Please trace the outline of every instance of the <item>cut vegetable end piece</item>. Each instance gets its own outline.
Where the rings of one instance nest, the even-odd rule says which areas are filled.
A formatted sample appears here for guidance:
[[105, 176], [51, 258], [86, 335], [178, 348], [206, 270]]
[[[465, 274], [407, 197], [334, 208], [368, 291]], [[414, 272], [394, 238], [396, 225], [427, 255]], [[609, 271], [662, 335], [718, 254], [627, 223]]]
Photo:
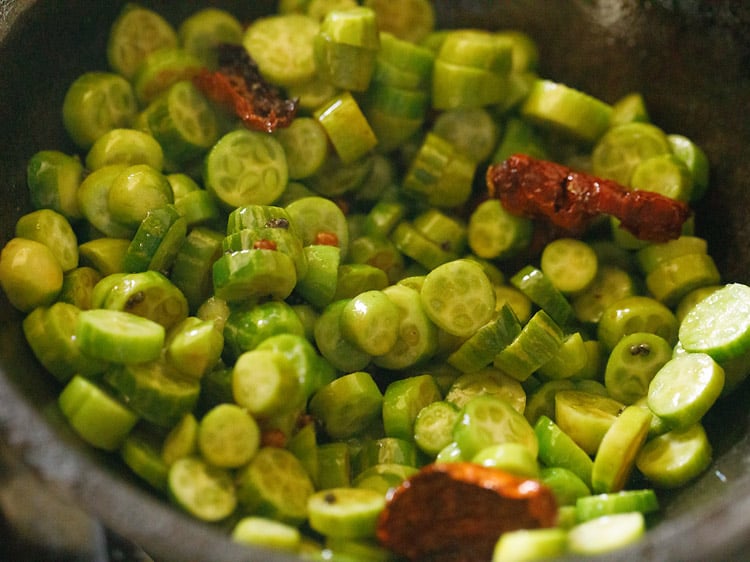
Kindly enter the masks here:
[[219, 521], [229, 516], [234, 510], [237, 504], [234, 484], [229, 472], [220, 468], [212, 467], [205, 462], [195, 457], [188, 457], [176, 461], [170, 468], [168, 478], [169, 495], [174, 503], [200, 520], [212, 522]]
[[612, 515], [620, 513], [638, 512], [646, 514], [659, 510], [659, 502], [655, 491], [650, 488], [633, 490], [626, 490], [618, 492], [593, 495], [578, 498], [576, 502], [576, 516], [578, 521], [583, 522], [607, 515]]
[[374, 538], [378, 518], [385, 506], [385, 497], [377, 491], [364, 488], [334, 488], [320, 491], [312, 495], [308, 501], [308, 509], [310, 526], [317, 531], [325, 535], [340, 538]]
[[521, 109], [522, 114], [526, 117], [535, 121], [543, 126], [562, 131], [574, 137], [590, 143], [596, 142], [609, 126], [612, 110], [611, 106], [600, 100], [565, 85], [546, 80], [538, 80], [532, 87]]
[[459, 259], [444, 264], [432, 270], [426, 277], [420, 293], [421, 302], [426, 313], [437, 325], [452, 335], [468, 337], [489, 320], [495, 306], [495, 294], [492, 285], [480, 265], [471, 260]]
[[511, 560], [518, 562], [526, 560], [537, 560], [557, 557], [563, 555], [567, 550], [567, 532], [561, 528], [551, 528], [549, 529], [538, 529], [513, 531], [502, 534], [495, 547], [493, 554], [493, 562], [499, 562]]
[[679, 329], [679, 340], [686, 351], [709, 354], [714, 360], [721, 362], [743, 355], [750, 347], [750, 287], [744, 284], [732, 283], [713, 293], [697, 304], [693, 308], [685, 317]]
[[630, 406], [625, 408], [615, 420], [603, 438], [595, 457], [592, 472], [592, 490], [601, 493], [617, 492], [623, 489], [635, 464], [635, 460], [648, 434], [651, 419], [647, 412], [637, 406]]
[[642, 537], [646, 529], [645, 520], [643, 514], [638, 512], [604, 516], [577, 525], [568, 532], [568, 548], [573, 553], [589, 555], [607, 553], [634, 543]]
[[123, 311], [99, 309], [93, 309], [80, 312], [76, 329], [76, 334], [83, 352], [94, 357], [119, 363], [137, 363], [150, 361], [156, 359], [160, 356], [165, 337], [164, 327], [154, 321]]
[[708, 355], [701, 353], [687, 353], [676, 356], [666, 363], [656, 374], [649, 385], [648, 394], [648, 407], [671, 427], [675, 429], [685, 428], [697, 423], [712, 406], [721, 394], [725, 381], [724, 369]]
[[640, 472], [656, 486], [663, 488], [676, 488], [685, 485], [706, 470], [712, 461], [712, 448], [705, 431], [701, 424], [697, 424], [685, 429], [669, 431], [652, 439], [646, 443], [636, 458], [636, 465]]

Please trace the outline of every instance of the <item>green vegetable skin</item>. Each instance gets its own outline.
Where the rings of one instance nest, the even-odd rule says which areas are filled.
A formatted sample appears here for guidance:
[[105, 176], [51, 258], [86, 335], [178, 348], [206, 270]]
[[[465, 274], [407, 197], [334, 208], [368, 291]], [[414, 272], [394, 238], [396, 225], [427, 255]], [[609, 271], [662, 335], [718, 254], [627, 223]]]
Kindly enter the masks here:
[[[700, 422], [706, 411], [750, 373], [750, 326], [746, 312], [750, 287], [718, 279], [704, 241], [692, 234], [666, 244], [648, 244], [613, 235], [559, 241], [518, 264], [532, 240], [530, 220], [509, 215], [496, 199], [479, 204], [470, 178], [516, 150], [592, 162], [595, 173], [660, 190], [638, 164], [657, 157], [679, 166], [692, 205], [709, 187], [706, 155], [691, 140], [649, 122], [646, 105], [631, 122], [615, 112], [623, 109], [537, 75], [536, 48], [526, 35], [436, 31], [429, 1], [404, 2], [397, 14], [383, 2], [362, 2], [355, 12], [330, 12], [356, 3], [316, 0], [280, 2], [280, 14], [257, 20], [243, 31], [233, 15], [211, 7], [173, 26], [152, 10], [129, 5], [113, 24], [108, 45], [109, 72], [86, 73], [70, 85], [62, 115], [77, 154], [44, 149], [30, 158], [27, 174], [33, 211], [21, 218], [0, 256], [0, 287], [13, 306], [25, 314], [24, 332], [36, 357], [61, 386], [60, 407], [74, 432], [95, 447], [119, 454], [134, 473], [180, 508], [205, 521], [235, 522], [233, 540], [291, 551], [375, 552], [374, 525], [387, 491], [426, 463], [463, 460], [503, 467], [545, 480], [564, 505], [602, 500], [590, 494], [627, 487], [629, 470], [640, 472], [655, 490], [683, 486], [709, 467], [712, 449]], [[247, 130], [212, 104], [188, 81], [157, 84], [166, 90], [151, 101], [137, 95], [140, 64], [158, 48], [182, 49], [214, 68], [213, 36], [246, 46], [268, 79], [301, 97], [300, 113], [290, 128], [271, 133]], [[648, 521], [630, 513], [599, 521], [589, 513], [542, 535], [511, 534], [495, 549], [497, 558], [601, 552], [637, 540]], [[371, 76], [350, 62], [375, 57]], [[149, 424], [162, 426], [146, 443], [141, 430]], [[587, 352], [580, 365], [565, 353], [571, 348]], [[611, 451], [629, 447], [627, 463], [619, 463]], [[356, 96], [337, 85], [356, 78]], [[299, 534], [312, 527], [322, 542]], [[672, 393], [692, 394], [674, 403]], [[438, 81], [427, 79], [439, 67]]]

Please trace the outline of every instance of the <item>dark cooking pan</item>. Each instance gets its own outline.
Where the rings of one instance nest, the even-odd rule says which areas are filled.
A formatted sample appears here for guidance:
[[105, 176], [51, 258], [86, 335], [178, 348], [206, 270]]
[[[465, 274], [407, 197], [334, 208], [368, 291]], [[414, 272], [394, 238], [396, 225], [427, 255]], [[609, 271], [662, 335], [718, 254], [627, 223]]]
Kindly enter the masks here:
[[[448, 0], [436, 2], [441, 25], [513, 27], [527, 31], [541, 45], [541, 74], [579, 88], [611, 102], [634, 90], [644, 94], [652, 119], [668, 131], [682, 133], [696, 140], [707, 151], [712, 165], [711, 190], [700, 209], [698, 230], [707, 240], [725, 279], [750, 283], [750, 116], [750, 6], [741, 0], [586, 1]], [[86, 447], [65, 425], [54, 403], [60, 388], [41, 371], [22, 338], [19, 313], [0, 295], [0, 440], [39, 478], [119, 534], [140, 545], [157, 560], [209, 561], [282, 560], [283, 556], [242, 548], [229, 542], [222, 534], [181, 514], [139, 485], [116, 460]], [[108, 28], [121, 2], [0, 0], [0, 246], [11, 237], [16, 218], [29, 208], [25, 180], [25, 162], [37, 149], [54, 148], [74, 152], [62, 128], [60, 109], [66, 87], [82, 71], [105, 68], [104, 46]], [[698, 481], [664, 500], [664, 518], [638, 546], [610, 555], [610, 560], [738, 560], [750, 545], [750, 408], [748, 384], [718, 406], [705, 422], [715, 448], [715, 463]], [[205, 1], [145, 2], [177, 22]], [[276, 2], [209, 2], [227, 8], [246, 19], [273, 9]]]

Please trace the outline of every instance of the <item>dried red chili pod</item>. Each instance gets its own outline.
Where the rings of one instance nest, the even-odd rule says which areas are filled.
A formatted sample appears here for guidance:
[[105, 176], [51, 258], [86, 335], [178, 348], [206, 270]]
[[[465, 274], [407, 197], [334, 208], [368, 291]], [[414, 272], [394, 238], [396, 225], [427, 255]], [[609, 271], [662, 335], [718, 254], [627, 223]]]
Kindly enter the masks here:
[[316, 234], [313, 243], [318, 245], [322, 245], [339, 246], [339, 241], [338, 237], [335, 232], [325, 231], [321, 231]]
[[284, 98], [278, 89], [263, 79], [256, 63], [243, 46], [227, 43], [218, 45], [218, 70], [214, 72], [204, 69], [195, 76], [193, 81], [202, 92], [215, 102], [225, 107], [236, 114], [248, 128], [269, 132], [273, 132], [276, 128], [288, 126], [296, 115], [297, 101]]
[[274, 241], [266, 239], [256, 240], [253, 244], [253, 249], [277, 250], [277, 245]]
[[555, 526], [557, 518], [557, 507], [553, 492], [537, 480], [519, 477], [494, 468], [465, 462], [461, 463], [437, 463], [426, 466], [395, 489], [378, 521], [377, 536], [382, 545], [411, 561], [478, 562], [491, 560], [495, 544], [501, 534], [507, 531]]
[[537, 159], [521, 154], [515, 154], [503, 162], [489, 167], [485, 178], [490, 196], [499, 198], [509, 212], [530, 218], [544, 220], [567, 234], [577, 236], [583, 234], [594, 218], [601, 214], [611, 215], [619, 219], [622, 227], [640, 239], [653, 242], [665, 242], [680, 236], [683, 224], [690, 216], [690, 209], [686, 204], [652, 192], [631, 190], [611, 180], [604, 179], [574, 170], [558, 163]]

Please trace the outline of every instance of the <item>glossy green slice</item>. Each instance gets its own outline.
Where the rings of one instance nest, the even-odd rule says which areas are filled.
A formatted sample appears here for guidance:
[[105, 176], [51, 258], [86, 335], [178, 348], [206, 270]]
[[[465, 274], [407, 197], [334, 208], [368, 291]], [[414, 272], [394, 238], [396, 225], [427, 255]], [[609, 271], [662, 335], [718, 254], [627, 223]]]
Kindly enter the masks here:
[[212, 522], [219, 521], [231, 515], [237, 504], [237, 499], [234, 485], [230, 473], [225, 469], [211, 466], [204, 461], [196, 457], [186, 457], [175, 462], [170, 468], [168, 478], [169, 494], [173, 502], [184, 510], [201, 520]]
[[539, 444], [533, 429], [523, 415], [516, 411], [508, 401], [500, 397], [488, 395], [480, 395], [471, 400], [463, 407], [461, 416], [454, 429], [454, 438], [464, 456], [471, 458], [485, 448], [492, 445], [507, 442], [519, 443], [528, 448], [533, 457], [537, 456]]
[[231, 209], [252, 204], [269, 205], [283, 192], [288, 180], [288, 168], [284, 151], [278, 140], [264, 133], [243, 129], [239, 129], [222, 136], [211, 149], [206, 160], [204, 178], [206, 189], [216, 197], [222, 204]]
[[592, 155], [592, 164], [593, 172], [599, 176], [611, 179], [625, 186], [629, 186], [633, 172], [640, 163], [651, 157], [670, 153], [671, 149], [666, 134], [658, 127], [649, 123], [633, 122], [612, 127], [603, 135], [594, 148]]
[[480, 265], [470, 260], [460, 259], [444, 264], [432, 270], [425, 279], [420, 296], [426, 314], [440, 327], [451, 334], [464, 337], [469, 336], [490, 319], [494, 306], [495, 294], [490, 282]]
[[594, 459], [591, 478], [592, 486], [592, 491], [599, 493], [619, 492], [624, 488], [635, 464], [636, 458], [648, 435], [651, 419], [647, 412], [637, 406], [627, 406], [614, 421], [603, 437]]
[[566, 85], [548, 80], [539, 79], [535, 82], [521, 108], [522, 115], [528, 119], [538, 123], [545, 127], [550, 127], [558, 130], [589, 143], [595, 143], [608, 128], [612, 109], [610, 105], [594, 97]]
[[694, 306], [684, 319], [679, 328], [679, 341], [687, 351], [697, 353], [706, 353], [719, 362], [741, 356], [750, 348], [750, 287], [734, 282], [713, 293]]
[[160, 356], [165, 337], [164, 327], [153, 320], [124, 311], [116, 310], [93, 309], [79, 312], [76, 328], [76, 336], [83, 352], [95, 358], [122, 363], [131, 362], [138, 363], [154, 360]]
[[176, 32], [169, 22], [158, 13], [151, 9], [133, 4], [127, 4], [122, 10], [110, 28], [107, 45], [107, 59], [111, 67], [117, 72], [129, 80], [133, 78], [138, 68], [148, 54], [159, 49], [177, 46], [178, 40]]
[[646, 443], [636, 458], [636, 465], [639, 471], [656, 486], [663, 488], [675, 488], [685, 485], [706, 470], [712, 461], [712, 447], [703, 426], [699, 423], [687, 428], [669, 431], [652, 439]]
[[243, 509], [259, 516], [269, 517], [281, 522], [297, 526], [308, 518], [308, 499], [314, 492], [314, 486], [308, 474], [298, 459], [289, 451], [282, 448], [265, 446], [260, 449], [247, 465], [240, 469], [236, 475], [236, 482], [238, 502]]
[[708, 355], [701, 353], [685, 353], [672, 358], [656, 373], [648, 388], [648, 407], [671, 427], [676, 429], [689, 427], [700, 421], [704, 414], [710, 409], [721, 394], [725, 381], [724, 369]]
[[659, 510], [659, 503], [658, 498], [654, 490], [650, 488], [625, 490], [619, 492], [598, 494], [578, 498], [576, 502], [576, 509], [577, 519], [582, 522], [606, 515], [610, 515], [618, 513], [639, 512], [646, 514]]
[[113, 451], [119, 447], [138, 420], [138, 416], [122, 402], [97, 384], [79, 375], [75, 375], [64, 387], [58, 399], [58, 403], [63, 414], [76, 432], [86, 441], [95, 447], [106, 450]]
[[256, 19], [245, 31], [242, 43], [258, 65], [261, 72], [266, 79], [282, 86], [291, 86], [304, 83], [314, 78], [316, 70], [313, 52], [313, 40], [319, 30], [319, 23], [307, 16], [298, 14], [281, 14]]
[[611, 397], [625, 404], [632, 404], [648, 394], [649, 385], [656, 374], [672, 357], [672, 348], [667, 341], [655, 334], [637, 332], [623, 337], [613, 349], [607, 361], [604, 382]]
[[608, 553], [636, 542], [646, 533], [646, 526], [643, 514], [639, 512], [632, 512], [599, 517], [576, 525], [568, 533], [568, 548], [570, 552], [582, 555], [591, 555]]
[[374, 490], [363, 488], [334, 488], [326, 490], [322, 490], [310, 496], [308, 503], [308, 509], [310, 526], [315, 530], [324, 535], [342, 538], [374, 538], [377, 520], [381, 512], [385, 507], [385, 499], [384, 495]]

